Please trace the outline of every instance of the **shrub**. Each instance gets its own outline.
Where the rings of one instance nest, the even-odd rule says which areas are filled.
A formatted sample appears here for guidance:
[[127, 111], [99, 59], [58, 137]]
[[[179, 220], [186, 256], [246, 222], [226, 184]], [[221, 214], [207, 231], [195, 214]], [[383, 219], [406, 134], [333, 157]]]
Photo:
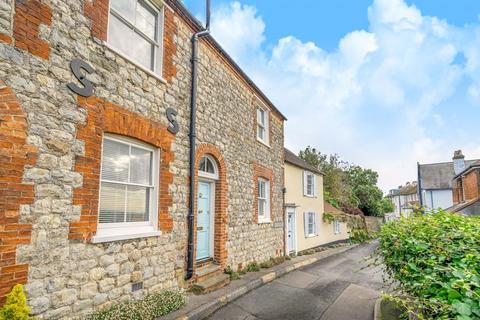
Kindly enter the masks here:
[[136, 300], [126, 301], [97, 312], [87, 317], [88, 320], [152, 320], [165, 315], [181, 308], [186, 302], [184, 294], [180, 292], [172, 291], [164, 291], [162, 292], [148, 295], [144, 298], [140, 300]]
[[385, 266], [387, 272], [394, 281], [399, 284], [397, 292], [404, 302], [405, 306], [419, 318], [436, 319], [459, 319], [463, 320], [480, 318], [480, 220], [476, 218], [469, 218], [440, 211], [430, 213], [426, 215], [417, 215], [384, 225], [379, 233], [380, 241], [378, 252]]
[[251, 262], [253, 263], [249, 263], [245, 269], [246, 272], [255, 272], [260, 271], [260, 268], [256, 262]]
[[366, 229], [352, 229], [350, 235], [350, 241], [353, 243], [363, 243], [368, 241], [372, 238], [371, 237]]
[[266, 269], [280, 264], [284, 262], [284, 261], [288, 259], [284, 256], [280, 256], [276, 257], [270, 257], [270, 259], [261, 263], [260, 263], [259, 267], [262, 268]]
[[25, 320], [29, 319], [30, 310], [26, 303], [26, 297], [23, 290], [23, 286], [20, 284], [18, 284], [13, 287], [12, 291], [8, 294], [6, 298], [6, 302], [2, 309], [0, 309], [0, 320]]
[[231, 281], [232, 280], [237, 280], [241, 278], [239, 274], [240, 273], [235, 272], [231, 267], [232, 266], [227, 266], [224, 271], [225, 273], [229, 275]]

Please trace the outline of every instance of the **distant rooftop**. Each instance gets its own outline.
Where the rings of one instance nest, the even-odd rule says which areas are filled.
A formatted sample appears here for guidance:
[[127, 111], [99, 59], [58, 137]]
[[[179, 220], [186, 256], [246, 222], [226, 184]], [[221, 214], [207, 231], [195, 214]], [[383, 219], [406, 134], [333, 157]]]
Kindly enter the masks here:
[[[421, 164], [419, 166], [420, 175], [420, 179], [421, 189], [432, 190], [452, 189], [452, 182], [455, 176], [453, 162], [442, 162], [444, 163]], [[479, 160], [466, 160], [465, 163], [466, 168], [468, 168]]]

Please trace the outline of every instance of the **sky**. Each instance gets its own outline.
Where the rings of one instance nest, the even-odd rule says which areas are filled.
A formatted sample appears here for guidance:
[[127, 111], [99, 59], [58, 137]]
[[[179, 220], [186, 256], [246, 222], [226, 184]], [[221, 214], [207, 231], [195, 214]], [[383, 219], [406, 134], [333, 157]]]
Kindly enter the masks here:
[[[349, 162], [373, 169], [379, 173], [379, 185], [385, 192], [406, 182], [415, 180], [417, 162], [424, 163], [451, 161], [454, 150], [462, 149], [467, 159], [480, 159], [480, 136], [478, 132], [480, 116], [480, 0], [298, 0], [294, 2], [285, 0], [212, 0], [212, 34], [242, 68], [269, 97], [288, 119], [285, 125], [285, 145], [295, 153], [309, 145], [327, 154], [336, 153]], [[185, 0], [186, 5], [199, 19], [203, 16], [204, 0]]]

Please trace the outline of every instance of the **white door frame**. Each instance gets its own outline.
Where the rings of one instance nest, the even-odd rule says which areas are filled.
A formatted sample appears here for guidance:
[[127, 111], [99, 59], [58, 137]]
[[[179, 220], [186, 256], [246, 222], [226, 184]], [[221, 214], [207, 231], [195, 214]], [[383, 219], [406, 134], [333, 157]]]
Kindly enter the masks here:
[[[216, 197], [215, 193], [216, 191], [215, 189], [216, 181], [212, 179], [202, 178], [198, 178], [198, 182], [208, 183], [210, 186], [210, 220], [209, 233], [210, 231], [209, 238], [209, 257], [207, 257], [207, 259], [215, 257], [214, 256], [214, 245], [215, 223], [215, 201]], [[198, 214], [198, 204], [197, 206], [197, 216]], [[197, 200], [198, 198], [198, 190], [197, 192]]]
[[[286, 207], [285, 212], [285, 219], [287, 227], [286, 229], [287, 231], [285, 236], [287, 245], [287, 250], [289, 250], [288, 245], [288, 234], [289, 230], [288, 217], [289, 214], [292, 214], [293, 218], [293, 237], [294, 237], [293, 241], [294, 247], [292, 251], [293, 251], [296, 255], [298, 251], [297, 248], [297, 237], [296, 226], [297, 228], [296, 221], [296, 212], [295, 207]], [[287, 252], [288, 255], [291, 252]]]

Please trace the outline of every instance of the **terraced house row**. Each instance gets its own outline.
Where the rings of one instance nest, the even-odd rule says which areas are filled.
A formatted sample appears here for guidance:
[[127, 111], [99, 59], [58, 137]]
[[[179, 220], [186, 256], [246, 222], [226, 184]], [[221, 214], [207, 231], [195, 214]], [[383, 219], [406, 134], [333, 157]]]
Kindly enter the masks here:
[[284, 116], [244, 73], [178, 0], [2, 0], [0, 7], [0, 302], [16, 283], [24, 283], [32, 315], [46, 319], [67, 318], [84, 314], [125, 298], [138, 298], [149, 292], [195, 285], [208, 290], [204, 283], [221, 286], [228, 280], [222, 270], [227, 266], [237, 269], [253, 261], [261, 262], [285, 253], [284, 196]]

